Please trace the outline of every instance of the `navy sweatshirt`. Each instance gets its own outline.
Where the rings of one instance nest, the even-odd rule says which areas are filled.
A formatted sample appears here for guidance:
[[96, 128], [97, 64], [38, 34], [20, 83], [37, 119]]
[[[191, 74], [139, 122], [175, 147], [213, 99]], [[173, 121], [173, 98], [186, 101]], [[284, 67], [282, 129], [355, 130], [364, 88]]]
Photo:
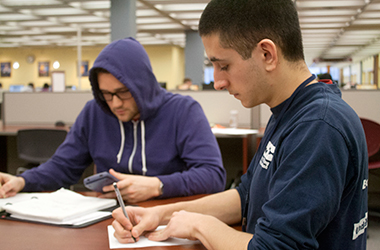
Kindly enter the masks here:
[[[339, 90], [336, 85], [327, 85], [323, 83], [317, 83], [306, 87], [297, 95], [285, 114], [267, 145], [261, 145], [251, 163], [246, 175], [242, 176], [242, 182], [238, 189], [241, 198], [242, 214], [246, 216], [248, 232], [254, 234], [247, 249], [282, 249], [366, 250], [368, 161], [365, 137], [360, 120], [354, 111], [341, 99]], [[284, 105], [280, 105], [271, 109], [272, 115], [267, 125], [266, 132], [274, 125]], [[266, 141], [266, 133], [261, 141]]]
[[[77, 183], [85, 169], [91, 162], [95, 162], [98, 172], [107, 171], [111, 168], [121, 173], [156, 176], [164, 183], [164, 193], [162, 197], [185, 196], [203, 193], [212, 193], [224, 190], [226, 178], [226, 174], [222, 164], [220, 151], [215, 137], [212, 133], [208, 122], [200, 105], [192, 98], [170, 93], [160, 87], [152, 71], [149, 59], [143, 47], [133, 37], [113, 42], [105, 47], [94, 62], [93, 68], [103, 68], [107, 70], [129, 89], [135, 100], [140, 112], [140, 120], [120, 123], [110, 110], [107, 104], [99, 98], [99, 89], [96, 76], [92, 69], [89, 74], [95, 99], [87, 103], [77, 118], [69, 132], [66, 139], [49, 161], [22, 174], [26, 184], [23, 191], [31, 191], [54, 190]], [[121, 136], [124, 130], [125, 137]]]

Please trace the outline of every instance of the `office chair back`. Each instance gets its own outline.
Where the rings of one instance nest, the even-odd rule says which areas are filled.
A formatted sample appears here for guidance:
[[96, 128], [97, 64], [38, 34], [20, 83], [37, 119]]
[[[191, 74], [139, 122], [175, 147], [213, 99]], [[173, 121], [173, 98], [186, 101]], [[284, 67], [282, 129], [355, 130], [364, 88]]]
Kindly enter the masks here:
[[54, 154], [56, 150], [59, 146], [65, 139], [67, 134], [67, 130], [53, 129], [26, 129], [22, 130], [19, 130], [17, 136], [17, 143], [18, 157], [30, 163], [35, 164], [40, 164], [47, 161]]
[[363, 118], [361, 118], [361, 120], [364, 130], [366, 138], [369, 161], [369, 169], [380, 168], [380, 124], [377, 123], [373, 121]]

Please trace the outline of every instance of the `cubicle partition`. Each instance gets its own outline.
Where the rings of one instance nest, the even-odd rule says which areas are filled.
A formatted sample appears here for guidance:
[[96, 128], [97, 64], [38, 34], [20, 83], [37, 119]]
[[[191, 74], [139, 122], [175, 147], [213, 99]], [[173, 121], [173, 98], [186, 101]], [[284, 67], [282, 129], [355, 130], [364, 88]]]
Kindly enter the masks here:
[[230, 119], [230, 112], [235, 109], [238, 113], [238, 127], [247, 128], [260, 128], [255, 124], [259, 122], [259, 116], [255, 108], [247, 108], [243, 107], [240, 101], [229, 94], [228, 91], [178, 91], [171, 91], [174, 93], [190, 96], [194, 99], [199, 102], [202, 107], [209, 122], [212, 125], [218, 124], [224, 126], [228, 126]]
[[[5, 92], [3, 103], [3, 125], [51, 125], [58, 121], [62, 121], [69, 125], [73, 124], [75, 120], [87, 101], [93, 99], [92, 91], [76, 91], [74, 92]], [[246, 108], [242, 106], [241, 102], [232, 96], [226, 91], [172, 91], [184, 95], [189, 95], [199, 102], [203, 109], [210, 124], [219, 124], [225, 126], [229, 126], [230, 112], [234, 110], [238, 111], [238, 127], [251, 128], [259, 128], [259, 124], [260, 116], [258, 112], [259, 108]]]
[[[360, 117], [366, 118], [374, 121], [380, 123], [380, 90], [342, 90], [342, 99], [352, 107], [358, 115]], [[261, 104], [259, 113], [260, 127], [263, 128], [265, 127], [272, 113], [271, 112], [269, 107], [265, 104]]]
[[360, 117], [366, 118], [374, 121], [380, 123], [380, 90], [342, 90], [342, 97], [355, 111]]
[[[23, 92], [4, 92], [2, 109], [3, 125], [31, 125], [35, 124], [39, 125], [44, 124], [50, 125], [59, 120], [63, 121], [68, 125], [73, 124], [77, 116], [84, 106], [87, 101], [93, 98], [91, 91], [76, 91], [74, 92], [43, 92], [39, 93]], [[200, 103], [208, 119], [210, 124], [218, 124], [228, 126], [230, 117], [230, 110], [238, 110], [238, 127], [253, 128], [257, 129], [265, 126], [271, 114], [269, 107], [263, 104], [255, 108], [244, 108], [239, 100], [230, 95], [227, 91], [171, 91], [174, 93], [191, 96]], [[380, 91], [376, 90], [342, 90], [342, 97], [357, 113], [360, 117], [364, 117], [380, 123]]]
[[58, 121], [62, 121], [67, 125], [72, 125], [87, 101], [93, 99], [92, 91], [79, 91], [77, 92], [5, 92], [3, 98], [3, 125], [53, 125]]

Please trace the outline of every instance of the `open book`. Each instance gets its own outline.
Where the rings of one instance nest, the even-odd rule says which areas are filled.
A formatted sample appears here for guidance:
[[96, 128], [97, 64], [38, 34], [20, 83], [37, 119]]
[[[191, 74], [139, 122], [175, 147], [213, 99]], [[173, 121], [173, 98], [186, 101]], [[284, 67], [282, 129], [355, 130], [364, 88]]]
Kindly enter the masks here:
[[88, 197], [66, 189], [62, 188], [60, 190], [50, 193], [20, 193], [13, 197], [4, 199], [0, 199], [0, 208], [10, 214], [10, 218], [14, 219], [58, 225], [76, 227], [83, 227], [101, 220], [111, 217], [111, 212], [107, 211], [99, 211], [105, 209], [115, 207], [117, 204], [115, 199], [103, 199], [95, 197]]

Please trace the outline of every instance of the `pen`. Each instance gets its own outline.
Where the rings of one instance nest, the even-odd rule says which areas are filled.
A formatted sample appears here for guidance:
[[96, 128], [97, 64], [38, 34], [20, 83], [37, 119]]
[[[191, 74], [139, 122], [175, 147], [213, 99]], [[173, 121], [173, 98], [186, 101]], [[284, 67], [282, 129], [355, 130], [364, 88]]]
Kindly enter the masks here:
[[[125, 209], [125, 205], [120, 192], [117, 186], [117, 183], [115, 182], [114, 181], [113, 185], [116, 193], [117, 199], [122, 210], [125, 217], [129, 220], [130, 220], [127, 213]], [[131, 236], [134, 240], [135, 242], [136, 240], [132, 235], [131, 233]]]

